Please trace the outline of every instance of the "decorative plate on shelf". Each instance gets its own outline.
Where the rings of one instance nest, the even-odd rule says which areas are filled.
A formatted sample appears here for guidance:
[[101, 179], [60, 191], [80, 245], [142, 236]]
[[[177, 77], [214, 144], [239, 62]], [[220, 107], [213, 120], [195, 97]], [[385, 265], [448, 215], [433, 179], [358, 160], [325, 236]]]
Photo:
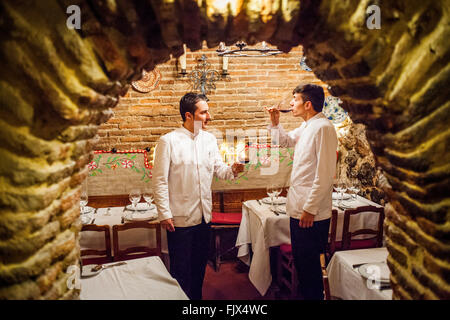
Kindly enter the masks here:
[[311, 68], [307, 66], [306, 61], [306, 57], [304, 56], [303, 55], [300, 61], [300, 66], [302, 70], [310, 72], [313, 70]]
[[161, 73], [155, 68], [155, 69], [149, 72], [143, 70], [143, 76], [141, 80], [135, 81], [132, 82], [132, 87], [137, 91], [144, 93], [150, 92], [158, 87], [161, 77]]
[[343, 102], [337, 97], [332, 96], [328, 96], [325, 100], [323, 108], [323, 114], [334, 124], [338, 124], [343, 122], [347, 119], [348, 115], [348, 113], [341, 107], [338, 105]]

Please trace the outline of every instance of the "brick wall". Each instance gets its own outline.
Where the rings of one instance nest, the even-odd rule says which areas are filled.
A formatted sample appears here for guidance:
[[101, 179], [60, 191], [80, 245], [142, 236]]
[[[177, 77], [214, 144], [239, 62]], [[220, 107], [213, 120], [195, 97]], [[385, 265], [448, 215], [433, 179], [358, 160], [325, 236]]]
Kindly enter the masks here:
[[[264, 129], [268, 121], [268, 117], [263, 108], [286, 97], [291, 97], [292, 91], [298, 84], [311, 83], [322, 85], [326, 91], [326, 84], [317, 79], [313, 72], [303, 71], [299, 63], [302, 56], [302, 49], [300, 45], [288, 53], [264, 58], [253, 58], [235, 57], [229, 58], [228, 70], [229, 74], [228, 78], [217, 81], [215, 90], [208, 94], [210, 110], [212, 121], [209, 126], [211, 130], [220, 130], [225, 137], [226, 129]], [[100, 138], [95, 146], [96, 150], [109, 150], [113, 148], [121, 150], [144, 148], [154, 146], [160, 136], [182, 125], [179, 110], [179, 100], [184, 94], [193, 89], [187, 77], [183, 78], [179, 77], [178, 73], [180, 69], [177, 59], [173, 58], [157, 67], [161, 74], [160, 84], [156, 89], [148, 93], [141, 93], [131, 88], [114, 109], [114, 116], [107, 122], [100, 126], [98, 133]], [[186, 55], [188, 73], [193, 69], [201, 56], [205, 54], [212, 68], [221, 71], [222, 65], [222, 58], [217, 55], [216, 48], [208, 49], [204, 43], [202, 50], [190, 53], [189, 48]], [[298, 126], [301, 119], [282, 114], [281, 121], [285, 128], [292, 129]], [[260, 47], [261, 43], [254, 46]]]

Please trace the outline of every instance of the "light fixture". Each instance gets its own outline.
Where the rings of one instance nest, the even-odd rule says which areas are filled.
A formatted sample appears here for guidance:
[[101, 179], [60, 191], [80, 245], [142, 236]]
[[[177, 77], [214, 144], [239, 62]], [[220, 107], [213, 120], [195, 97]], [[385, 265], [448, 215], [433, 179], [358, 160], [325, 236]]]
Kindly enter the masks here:
[[220, 43], [219, 48], [215, 51], [217, 51], [219, 56], [228, 57], [236, 56], [237, 57], [263, 57], [276, 55], [282, 53], [280, 50], [274, 49], [268, 47], [265, 41], [262, 42], [262, 48], [246, 48], [247, 44], [241, 40], [234, 45], [239, 49], [230, 50], [226, 48], [223, 42]]
[[210, 64], [211, 63], [207, 62], [207, 57], [203, 54], [195, 68], [189, 73], [186, 72], [186, 64], [185, 60], [180, 59], [181, 69], [180, 75], [183, 77], [187, 76], [191, 82], [194, 90], [200, 90], [202, 94], [206, 95], [208, 93], [213, 89], [216, 89], [215, 82], [221, 78], [221, 74], [217, 70], [210, 69]]

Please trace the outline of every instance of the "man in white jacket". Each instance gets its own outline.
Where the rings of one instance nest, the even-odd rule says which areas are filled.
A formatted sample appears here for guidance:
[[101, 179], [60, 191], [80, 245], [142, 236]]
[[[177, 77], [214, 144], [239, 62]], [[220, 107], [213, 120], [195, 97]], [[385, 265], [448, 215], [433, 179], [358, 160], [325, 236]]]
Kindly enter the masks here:
[[289, 191], [287, 197], [286, 210], [290, 218], [290, 226], [292, 250], [295, 266], [298, 274], [300, 298], [311, 300], [323, 300], [323, 290], [322, 273], [320, 263], [320, 254], [325, 251], [327, 242], [332, 208], [332, 189], [336, 166], [337, 135], [334, 126], [322, 113], [324, 98], [323, 87], [311, 84], [297, 86], [293, 91], [293, 98], [290, 103], [293, 116], [303, 118], [304, 122], [296, 129], [286, 134], [279, 122], [280, 112], [275, 108], [268, 109], [272, 125], [268, 127], [272, 130], [278, 130], [279, 136], [279, 144], [284, 147], [295, 147], [293, 164]]
[[205, 131], [207, 124], [211, 119], [206, 96], [194, 93], [187, 93], [180, 99], [180, 112], [183, 122], [183, 126], [161, 137], [156, 148], [155, 153], [153, 176], [154, 197], [162, 227], [166, 229], [170, 262], [170, 273], [178, 282], [190, 299], [197, 300], [202, 299], [202, 287], [209, 250], [211, 233], [210, 229], [212, 202], [211, 185], [214, 174], [222, 179], [233, 179], [239, 172], [243, 171], [243, 164], [235, 163], [230, 167], [222, 162], [215, 136]]

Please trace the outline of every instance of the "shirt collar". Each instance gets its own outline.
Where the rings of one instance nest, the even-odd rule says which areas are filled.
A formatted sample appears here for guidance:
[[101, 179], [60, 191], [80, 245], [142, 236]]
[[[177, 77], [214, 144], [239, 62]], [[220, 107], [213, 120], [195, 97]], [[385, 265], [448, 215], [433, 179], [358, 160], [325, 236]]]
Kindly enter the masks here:
[[318, 113], [308, 120], [307, 120], [305, 124], [306, 126], [313, 122], [314, 121], [318, 119], [323, 117], [323, 113], [321, 112]]
[[180, 131], [184, 133], [190, 137], [192, 139], [193, 139], [197, 136], [199, 135], [202, 130], [200, 129], [196, 135], [187, 129], [183, 126], [180, 129]]

